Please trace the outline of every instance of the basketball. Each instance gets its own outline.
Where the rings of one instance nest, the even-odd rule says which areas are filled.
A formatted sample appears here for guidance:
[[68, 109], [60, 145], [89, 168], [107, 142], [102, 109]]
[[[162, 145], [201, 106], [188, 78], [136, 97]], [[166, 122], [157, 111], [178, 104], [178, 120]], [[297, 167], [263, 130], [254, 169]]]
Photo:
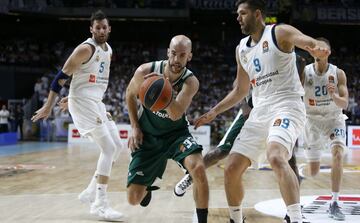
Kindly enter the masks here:
[[159, 111], [165, 109], [170, 103], [172, 99], [172, 87], [170, 81], [160, 76], [156, 75], [146, 79], [142, 84], [139, 91], [139, 98], [142, 104], [147, 108], [152, 111]]

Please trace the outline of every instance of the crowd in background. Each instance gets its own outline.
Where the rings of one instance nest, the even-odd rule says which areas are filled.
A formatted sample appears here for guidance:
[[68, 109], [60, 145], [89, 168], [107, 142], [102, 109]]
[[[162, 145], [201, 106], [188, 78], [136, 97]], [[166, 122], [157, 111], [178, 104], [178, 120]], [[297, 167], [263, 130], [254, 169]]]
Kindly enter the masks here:
[[[236, 75], [236, 65], [233, 47], [231, 44], [217, 43], [202, 43], [195, 41], [193, 44], [193, 60], [187, 65], [198, 78], [200, 82], [200, 88], [191, 105], [187, 113], [190, 122], [207, 111], [228, 93], [232, 89], [232, 85]], [[125, 102], [125, 96], [126, 88], [136, 68], [143, 63], [156, 60], [166, 59], [166, 45], [160, 46], [153, 43], [125, 42], [112, 42], [113, 53], [109, 85], [104, 97], [104, 102], [117, 123], [129, 123], [128, 111]], [[56, 74], [56, 70], [60, 68], [69, 54], [73, 49], [74, 46], [67, 46], [65, 42], [49, 43], [43, 43], [39, 44], [34, 41], [28, 40], [15, 41], [11, 44], [0, 44], [1, 51], [0, 52], [2, 64], [29, 66], [38, 66], [47, 65], [49, 72], [38, 78], [34, 86], [34, 94], [38, 101], [37, 107], [41, 106], [48, 94], [50, 82]], [[360, 63], [360, 46], [349, 48], [343, 46], [338, 48], [334, 48], [330, 57], [330, 61], [341, 68], [346, 72], [348, 80], [349, 96], [349, 106], [344, 112], [349, 118], [347, 124], [360, 124]], [[212, 134], [211, 138], [214, 144], [219, 141], [234, 118], [238, 110], [239, 106], [220, 115], [212, 124]], [[64, 114], [56, 107], [52, 118], [68, 116], [68, 112]], [[68, 94], [68, 88], [63, 88], [59, 95], [63, 97]], [[37, 58], [44, 54], [43, 59], [34, 59], [35, 54]], [[307, 58], [309, 64], [312, 58]], [[46, 56], [48, 52], [54, 52]]]

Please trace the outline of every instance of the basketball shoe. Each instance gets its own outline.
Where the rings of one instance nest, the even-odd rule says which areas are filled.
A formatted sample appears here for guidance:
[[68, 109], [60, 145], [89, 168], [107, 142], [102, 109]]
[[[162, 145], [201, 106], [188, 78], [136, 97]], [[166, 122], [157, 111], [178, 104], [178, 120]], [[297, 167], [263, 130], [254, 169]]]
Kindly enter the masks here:
[[333, 219], [339, 221], [344, 221], [345, 219], [345, 215], [341, 212], [340, 207], [339, 207], [337, 202], [335, 201], [331, 203], [330, 204], [328, 212], [328, 216]]
[[174, 189], [174, 194], [179, 197], [183, 196], [187, 190], [192, 184], [192, 179], [190, 175], [191, 174], [186, 174], [176, 185]]
[[120, 212], [116, 211], [110, 207], [108, 200], [105, 198], [101, 199], [99, 199], [93, 203], [91, 205], [90, 209], [90, 213], [99, 217], [103, 220], [106, 221], [123, 221], [125, 220], [125, 216]]
[[90, 204], [94, 202], [95, 201], [96, 191], [90, 192], [86, 189], [84, 190], [78, 195], [78, 199], [83, 203], [86, 204]]

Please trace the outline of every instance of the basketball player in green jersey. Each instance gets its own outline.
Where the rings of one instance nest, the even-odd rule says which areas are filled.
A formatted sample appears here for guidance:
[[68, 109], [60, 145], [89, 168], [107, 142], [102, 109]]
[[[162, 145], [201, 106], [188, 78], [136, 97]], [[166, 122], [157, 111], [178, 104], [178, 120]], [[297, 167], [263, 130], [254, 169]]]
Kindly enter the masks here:
[[[162, 178], [168, 159], [172, 159], [189, 172], [193, 180], [194, 186], [194, 198], [196, 206], [197, 215], [199, 223], [206, 223], [207, 221], [209, 190], [205, 171], [205, 167], [201, 153], [203, 147], [197, 144], [190, 133], [188, 128], [188, 124], [185, 113], [191, 103], [193, 96], [197, 93], [199, 86], [199, 82], [192, 72], [186, 68], [187, 62], [191, 60], [192, 55], [191, 51], [192, 45], [191, 40], [187, 37], [183, 35], [179, 35], [172, 38], [168, 50], [168, 60], [158, 61], [143, 64], [138, 67], [127, 88], [126, 98], [132, 130], [132, 135], [129, 139], [129, 147], [132, 152], [132, 159], [129, 165], [128, 182], [128, 200], [131, 205], [136, 205], [147, 206], [151, 199], [151, 191], [157, 189], [154, 183], [158, 178]], [[168, 106], [163, 111], [153, 112], [142, 106], [138, 107], [138, 101], [137, 96], [144, 79], [154, 74], [153, 72], [166, 78], [172, 83], [174, 93], [176, 96]]]

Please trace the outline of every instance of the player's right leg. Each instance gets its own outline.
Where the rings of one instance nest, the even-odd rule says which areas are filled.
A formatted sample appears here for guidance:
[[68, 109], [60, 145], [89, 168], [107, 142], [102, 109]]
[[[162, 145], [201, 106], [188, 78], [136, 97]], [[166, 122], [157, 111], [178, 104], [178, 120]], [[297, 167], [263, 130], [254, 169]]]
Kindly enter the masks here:
[[[216, 148], [209, 151], [203, 158], [204, 162], [206, 168], [210, 167], [214, 165], [219, 161], [225, 158], [229, 153], [233, 145], [235, 139], [239, 133], [245, 122], [248, 116], [242, 115], [242, 111], [240, 111], [235, 119], [232, 123], [224, 136]], [[183, 196], [192, 184], [192, 180], [190, 174], [187, 173], [176, 185], [174, 189], [174, 194], [179, 197]]]
[[[116, 147], [115, 152], [113, 158], [113, 164], [118, 158], [121, 152], [125, 150], [125, 146], [122, 142], [119, 136], [119, 133], [115, 123], [112, 119], [112, 117], [109, 112], [108, 114], [107, 112], [108, 121], [105, 123], [110, 133], [110, 135], [114, 142]], [[97, 180], [98, 176], [99, 175], [95, 172], [92, 178], [91, 179], [89, 184], [86, 189], [81, 192], [78, 197], [79, 200], [83, 203], [87, 203], [91, 204], [95, 201], [96, 187]]]
[[114, 210], [110, 207], [107, 195], [107, 188], [112, 166], [114, 156], [117, 149], [116, 145], [106, 125], [102, 125], [89, 133], [94, 142], [100, 147], [101, 151], [97, 165], [96, 174], [97, 172], [97, 178], [95, 200], [91, 205], [90, 213], [97, 215], [105, 220], [111, 220], [109, 221], [118, 220], [124, 220], [124, 215], [119, 212]]
[[229, 206], [230, 220], [231, 223], [240, 223], [243, 221], [242, 210], [242, 201], [244, 197], [244, 187], [242, 181], [242, 177], [246, 170], [251, 165], [251, 161], [245, 156], [239, 153], [231, 153], [225, 165], [224, 174], [224, 179], [225, 189], [227, 200]]
[[140, 146], [140, 148], [131, 153], [132, 158], [129, 165], [127, 187], [128, 200], [129, 204], [134, 205], [148, 206], [151, 200], [153, 190], [159, 189], [158, 187], [154, 186], [154, 182], [159, 178], [161, 179], [166, 167], [168, 156], [167, 150], [169, 149], [166, 143], [166, 139], [156, 137], [149, 135], [144, 135], [143, 142]]

